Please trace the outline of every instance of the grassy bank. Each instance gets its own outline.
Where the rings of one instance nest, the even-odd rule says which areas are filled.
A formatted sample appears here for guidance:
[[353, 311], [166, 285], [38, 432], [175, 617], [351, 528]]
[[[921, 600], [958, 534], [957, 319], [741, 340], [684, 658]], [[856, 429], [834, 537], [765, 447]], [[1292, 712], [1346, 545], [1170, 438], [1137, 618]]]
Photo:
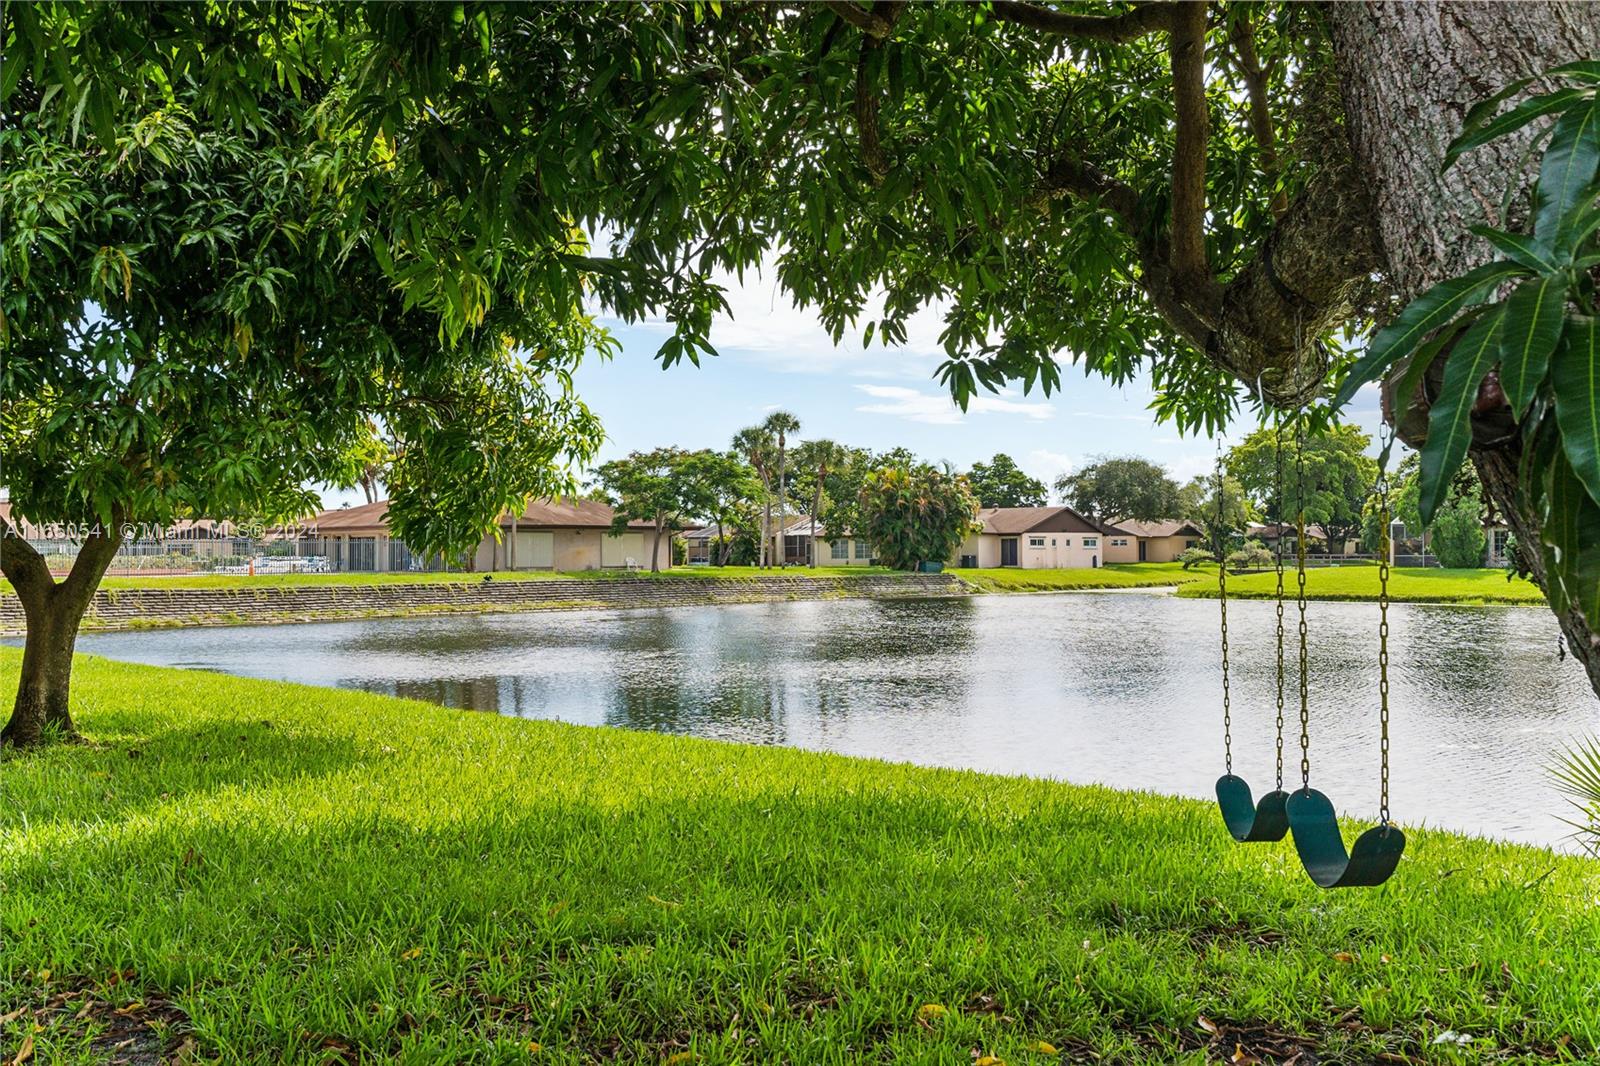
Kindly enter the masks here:
[[1143, 563], [1139, 564], [1108, 564], [1099, 568], [1042, 569], [1001, 568], [955, 569], [948, 571], [982, 591], [991, 592], [1036, 592], [1171, 586], [1208, 579], [1215, 581], [1214, 571], [1184, 570], [1179, 563]]
[[[926, 1063], [1281, 1061], [1310, 1048], [1325, 1061], [1582, 1061], [1600, 1053], [1600, 917], [1595, 863], [1419, 830], [1396, 879], [1383, 889], [1322, 894], [1306, 881], [1288, 845], [1232, 846], [1209, 805], [1051, 783], [478, 715], [372, 696], [81, 659], [73, 694], [92, 747], [57, 747], [0, 766], [0, 1050], [52, 1063], [130, 1058], [189, 1050], [223, 1062], [567, 1062], [604, 1059], [657, 1063], [900, 1061]], [[15, 678], [16, 652], [4, 650], [0, 678]]]
[[[497, 581], [533, 581], [559, 579], [662, 580], [686, 578], [744, 579], [767, 576], [810, 577], [853, 577], [894, 572], [882, 567], [790, 567], [785, 569], [729, 566], [725, 567], [675, 567], [654, 574], [648, 570], [631, 571], [620, 569], [577, 571], [497, 571], [490, 574], [451, 572], [411, 572], [299, 574], [199, 574], [175, 576], [106, 576], [99, 586], [106, 589], [163, 588], [253, 588], [326, 585], [342, 586], [452, 582], [480, 582], [487, 576]], [[0, 594], [13, 594], [10, 583], [0, 577]]]
[[[1517, 577], [1509, 581], [1505, 570], [1480, 569], [1397, 568], [1392, 571], [1389, 584], [1390, 598], [1397, 602], [1432, 602], [1439, 603], [1541, 605], [1546, 601], [1541, 591], [1530, 582]], [[1375, 565], [1308, 569], [1307, 574], [1307, 594], [1310, 599], [1345, 601], [1377, 601], [1379, 571]], [[1269, 573], [1229, 576], [1228, 593], [1230, 597], [1265, 599], [1275, 596], [1275, 574]], [[1215, 597], [1217, 593], [1215, 567], [1205, 571], [1207, 580], [1180, 588], [1179, 596]], [[1295, 584], [1293, 572], [1286, 575], [1286, 590], [1293, 596]]]

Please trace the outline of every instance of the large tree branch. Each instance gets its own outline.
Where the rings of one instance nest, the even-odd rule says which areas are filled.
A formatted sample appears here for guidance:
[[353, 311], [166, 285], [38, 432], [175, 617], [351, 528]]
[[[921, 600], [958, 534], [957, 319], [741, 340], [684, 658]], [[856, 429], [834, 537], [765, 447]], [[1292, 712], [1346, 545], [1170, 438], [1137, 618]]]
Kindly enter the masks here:
[[[1182, 4], [1173, 2], [1142, 3], [1124, 14], [1113, 16], [1098, 16], [1067, 13], [1019, 0], [993, 0], [992, 7], [996, 19], [1038, 31], [1110, 42], [1130, 41], [1159, 30], [1169, 29]], [[1201, 18], [1203, 23], [1205, 5], [1200, 2]]]
[[1267, 98], [1270, 68], [1262, 65], [1255, 50], [1253, 31], [1246, 16], [1233, 21], [1230, 31], [1235, 63], [1247, 90], [1248, 125], [1260, 151], [1263, 172], [1272, 190], [1271, 208], [1275, 217], [1280, 217], [1289, 209], [1286, 192], [1276, 188], [1280, 172], [1274, 130]]
[[824, 6], [831, 10], [841, 18], [860, 29], [869, 37], [879, 40], [887, 38], [892, 30], [892, 21], [861, 7], [852, 0], [824, 0]]
[[[872, 77], [872, 65], [875, 52], [882, 48], [888, 32], [881, 36], [864, 33], [858, 60], [854, 104], [862, 159], [875, 184], [881, 183], [890, 170], [891, 162], [882, 146], [878, 99]], [[890, 30], [905, 6], [904, 0], [886, 0], [876, 5], [869, 17], [881, 21]]]
[[1173, 18], [1169, 49], [1175, 105], [1175, 139], [1172, 170], [1171, 227], [1171, 262], [1175, 284], [1186, 294], [1209, 300], [1214, 284], [1205, 249], [1206, 159], [1209, 126], [1204, 67], [1205, 60], [1206, 4], [1196, 3], [1181, 7]]
[[55, 582], [43, 557], [24, 537], [20, 526], [13, 526], [6, 516], [0, 514], [0, 570], [12, 585], [24, 607], [30, 610], [43, 604], [55, 587]]

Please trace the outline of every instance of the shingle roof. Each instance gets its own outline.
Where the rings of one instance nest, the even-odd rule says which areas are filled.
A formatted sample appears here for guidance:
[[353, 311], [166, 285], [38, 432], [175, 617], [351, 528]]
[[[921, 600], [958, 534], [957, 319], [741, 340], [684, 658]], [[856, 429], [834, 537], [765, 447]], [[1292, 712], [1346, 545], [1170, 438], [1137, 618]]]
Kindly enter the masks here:
[[986, 508], [979, 511], [978, 518], [986, 534], [1012, 535], [1035, 531], [1103, 533], [1103, 527], [1085, 518], [1068, 506], [1048, 506], [1044, 507], [1016, 507]]
[[1188, 521], [1167, 519], [1159, 521], [1149, 522], [1133, 520], [1117, 520], [1114, 525], [1118, 531], [1133, 536], [1155, 538], [1182, 535], [1202, 536], [1201, 531]]
[[[536, 500], [530, 501], [517, 523], [518, 529], [559, 528], [610, 528], [615, 511], [602, 501], [565, 499], [557, 500]], [[322, 511], [309, 524], [315, 526], [318, 534], [335, 533], [353, 530], [385, 530], [388, 500], [373, 503]], [[652, 523], [635, 520], [628, 523], [628, 528], [642, 530], [654, 528]], [[508, 512], [500, 518], [500, 525], [508, 530], [513, 522]]]

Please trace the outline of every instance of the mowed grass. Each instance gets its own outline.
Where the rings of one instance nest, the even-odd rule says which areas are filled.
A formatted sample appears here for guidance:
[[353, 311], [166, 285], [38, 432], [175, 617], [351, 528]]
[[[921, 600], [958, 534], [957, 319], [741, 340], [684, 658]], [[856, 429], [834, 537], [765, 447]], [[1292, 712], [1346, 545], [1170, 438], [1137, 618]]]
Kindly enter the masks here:
[[[462, 583], [482, 582], [487, 576], [495, 581], [530, 581], [560, 579], [610, 580], [716, 578], [742, 580], [768, 576], [837, 578], [877, 575], [896, 572], [879, 566], [762, 568], [752, 567], [684, 567], [659, 571], [615, 569], [576, 571], [497, 571], [490, 573], [436, 572], [407, 571], [370, 573], [280, 574], [204, 574], [164, 576], [106, 576], [99, 586], [111, 590], [142, 588], [250, 588], [331, 585], [343, 586], [447, 582]], [[9, 582], [0, 577], [0, 594], [14, 594]]]
[[[0, 1052], [14, 1058], [30, 1039], [34, 1062], [71, 1063], [174, 1051], [218, 1062], [319, 1062], [965, 1063], [1280, 1061], [1308, 1049], [1325, 1062], [1593, 1061], [1600, 1048], [1600, 864], [1534, 849], [1417, 830], [1395, 880], [1381, 889], [1322, 893], [1308, 883], [1288, 844], [1232, 845], [1209, 804], [1054, 783], [450, 711], [412, 701], [80, 658], [73, 695], [90, 744], [3, 757], [0, 785]], [[18, 655], [2, 651], [0, 682], [13, 683]]]
[[[1389, 579], [1389, 597], [1396, 602], [1433, 602], [1438, 603], [1544, 605], [1545, 597], [1535, 584], [1519, 577], [1508, 578], [1506, 570], [1489, 569], [1394, 568]], [[1376, 601], [1379, 591], [1379, 568], [1375, 566], [1308, 568], [1306, 589], [1308, 598], [1317, 600]], [[1229, 576], [1227, 587], [1229, 597], [1263, 599], [1275, 596], [1276, 576], [1271, 572]], [[1207, 580], [1180, 588], [1179, 596], [1214, 597], [1218, 594], [1215, 567], [1206, 569]], [[1295, 593], [1295, 576], [1291, 570], [1284, 579], [1288, 596]]]
[[[947, 570], [980, 590], [988, 592], [1037, 592], [1172, 586], [1206, 579], [1209, 575], [1204, 571], [1183, 569], [1180, 563], [1137, 563], [1133, 564], [1109, 564], [1095, 568], [1048, 569], [1000, 568], [951, 569]], [[1214, 569], [1209, 576], [1214, 581]]]

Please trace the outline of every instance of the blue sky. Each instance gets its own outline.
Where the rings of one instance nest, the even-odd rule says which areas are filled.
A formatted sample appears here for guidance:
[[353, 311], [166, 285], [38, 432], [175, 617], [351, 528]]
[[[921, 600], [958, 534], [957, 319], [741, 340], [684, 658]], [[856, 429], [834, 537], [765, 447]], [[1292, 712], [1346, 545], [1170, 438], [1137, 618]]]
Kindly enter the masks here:
[[[768, 275], [765, 279], [750, 275], [742, 286], [726, 278], [732, 314], [718, 320], [712, 332], [719, 357], [663, 370], [653, 355], [669, 329], [665, 322], [626, 323], [603, 318], [622, 345], [612, 360], [588, 359], [575, 377], [580, 395], [602, 417], [608, 436], [600, 461], [660, 445], [725, 448], [735, 432], [780, 407], [795, 413], [803, 426], [801, 437], [822, 437], [879, 451], [904, 445], [931, 462], [948, 461], [963, 469], [1000, 451], [1011, 455], [1023, 469], [1047, 483], [1099, 455], [1141, 455], [1163, 465], [1181, 481], [1212, 469], [1216, 442], [1204, 437], [1181, 436], [1171, 424], [1156, 424], [1148, 407], [1154, 395], [1144, 379], [1120, 387], [1070, 368], [1063, 373], [1064, 388], [1048, 397], [1016, 391], [977, 398], [963, 415], [934, 376], [941, 359], [938, 312], [928, 309], [913, 319], [905, 347], [861, 349], [858, 332], [836, 348], [811, 311], [796, 309]], [[1369, 387], [1359, 395], [1346, 416], [1375, 436], [1378, 421], [1376, 390]], [[329, 505], [358, 501], [359, 493], [327, 492]], [[1240, 421], [1232, 434], [1248, 433], [1249, 425]]]

